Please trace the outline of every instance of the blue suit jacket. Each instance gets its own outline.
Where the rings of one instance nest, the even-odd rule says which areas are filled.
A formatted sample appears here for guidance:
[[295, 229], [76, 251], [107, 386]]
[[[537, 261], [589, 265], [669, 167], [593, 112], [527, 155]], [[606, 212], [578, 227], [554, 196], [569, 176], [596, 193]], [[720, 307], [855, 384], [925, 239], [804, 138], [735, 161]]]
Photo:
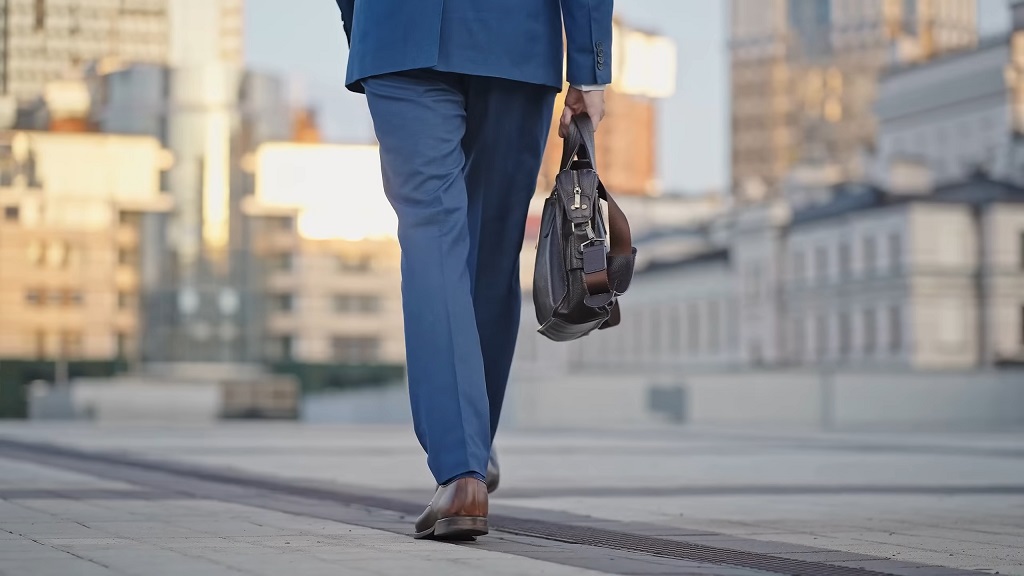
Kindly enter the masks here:
[[613, 0], [338, 0], [350, 49], [346, 83], [351, 90], [362, 92], [360, 81], [367, 77], [393, 72], [424, 68], [460, 73], [503, 78], [561, 88], [563, 83], [563, 19], [567, 53], [566, 80], [572, 84], [607, 84], [611, 83], [612, 26]]

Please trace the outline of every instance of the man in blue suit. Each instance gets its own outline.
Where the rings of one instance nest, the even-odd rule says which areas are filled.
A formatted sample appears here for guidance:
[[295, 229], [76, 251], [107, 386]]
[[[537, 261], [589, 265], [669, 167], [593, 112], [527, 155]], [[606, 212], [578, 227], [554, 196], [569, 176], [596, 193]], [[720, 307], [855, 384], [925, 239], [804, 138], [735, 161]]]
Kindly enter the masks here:
[[402, 251], [403, 299], [409, 385], [415, 431], [439, 489], [416, 525], [417, 538], [463, 539], [487, 533], [487, 487], [485, 480], [515, 346], [520, 314], [519, 258], [529, 203], [534, 193], [556, 94], [563, 87], [563, 69], [570, 86], [560, 124], [564, 132], [574, 114], [588, 113], [596, 127], [604, 114], [603, 86], [611, 82], [613, 0], [338, 0], [350, 49], [346, 83], [349, 89], [366, 94], [380, 149], [385, 192], [397, 213]]

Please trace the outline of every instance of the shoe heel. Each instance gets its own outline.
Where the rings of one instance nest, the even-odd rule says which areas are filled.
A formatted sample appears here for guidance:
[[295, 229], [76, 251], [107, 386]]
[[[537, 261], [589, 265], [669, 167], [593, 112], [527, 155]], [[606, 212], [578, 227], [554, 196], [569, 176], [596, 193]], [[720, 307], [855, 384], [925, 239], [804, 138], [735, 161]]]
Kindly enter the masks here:
[[433, 537], [439, 539], [464, 539], [470, 537], [481, 536], [489, 533], [487, 517], [452, 517], [438, 520], [435, 524]]

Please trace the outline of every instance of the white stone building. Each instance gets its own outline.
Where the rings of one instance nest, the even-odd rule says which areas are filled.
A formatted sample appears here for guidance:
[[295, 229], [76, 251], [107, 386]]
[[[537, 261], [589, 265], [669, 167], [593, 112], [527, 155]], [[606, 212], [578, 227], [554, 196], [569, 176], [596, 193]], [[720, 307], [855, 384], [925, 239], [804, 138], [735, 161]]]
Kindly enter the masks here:
[[1024, 181], [1024, 20], [1024, 3], [1017, 2], [1013, 7], [1014, 30], [1010, 34], [983, 40], [976, 49], [950, 53], [927, 62], [896, 67], [886, 72], [882, 77], [875, 109], [879, 125], [876, 145], [877, 171], [884, 174], [893, 163], [912, 161], [928, 166], [938, 184], [963, 179], [980, 165], [1001, 179]]
[[[1024, 187], [976, 175], [962, 182], [943, 186], [926, 195], [893, 194], [868, 185], [840, 185], [831, 191], [831, 201], [794, 210], [781, 201], [737, 210], [708, 226], [675, 232], [697, 244], [702, 237], [705, 251], [671, 261], [652, 262], [640, 270], [624, 300], [622, 325], [566, 345], [550, 342], [536, 334], [532, 308], [525, 309], [512, 389], [513, 421], [521, 425], [547, 426], [636, 425], [664, 419], [709, 424], [750, 425], [763, 423], [824, 426], [999, 425], [1024, 423], [1024, 263]], [[671, 236], [642, 238], [637, 249], [658, 252], [658, 244], [679, 242]]]
[[961, 183], [944, 186], [925, 197], [892, 195], [871, 187], [842, 190], [831, 203], [795, 213], [788, 229], [784, 250], [784, 281], [780, 284], [781, 304], [786, 321], [784, 361], [797, 365], [826, 364], [859, 368], [962, 369], [987, 367], [1002, 363], [1024, 361], [1024, 188], [978, 176]]
[[829, 163], [803, 165], [785, 179], [785, 195], [767, 202], [741, 204], [682, 229], [638, 234], [638, 274], [624, 300], [621, 326], [566, 345], [548, 342], [536, 334], [532, 309], [525, 309], [511, 405], [520, 425], [645, 425], [660, 416], [697, 423], [842, 426], [1024, 425], [1024, 249], [1024, 106], [1024, 1], [1014, 4], [1014, 34], [969, 51], [889, 72], [881, 81], [877, 149], [851, 172]]

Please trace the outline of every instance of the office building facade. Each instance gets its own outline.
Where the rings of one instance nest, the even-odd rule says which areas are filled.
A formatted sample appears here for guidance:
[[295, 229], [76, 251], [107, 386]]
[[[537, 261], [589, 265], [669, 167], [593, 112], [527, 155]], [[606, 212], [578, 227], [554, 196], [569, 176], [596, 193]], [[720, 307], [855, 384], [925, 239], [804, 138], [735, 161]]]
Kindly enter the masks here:
[[243, 57], [243, 0], [0, 0], [0, 86], [0, 93], [24, 105], [41, 95], [48, 82], [75, 76], [89, 63], [100, 62], [105, 70], [114, 69], [128, 63], [146, 63], [179, 65], [202, 58], [208, 61], [240, 65]]
[[781, 180], [801, 159], [845, 165], [856, 160], [861, 151], [872, 146], [877, 124], [872, 106], [877, 93], [879, 75], [885, 67], [897, 63], [921, 62], [952, 51], [970, 48], [977, 43], [977, 8], [974, 0], [732, 0], [730, 14], [732, 171], [733, 187], [742, 197], [755, 200], [778, 191]]
[[1014, 27], [1008, 34], [986, 39], [976, 49], [950, 54], [925, 63], [897, 66], [885, 72], [881, 80], [875, 111], [879, 122], [875, 167], [876, 174], [883, 174], [897, 164], [915, 164], [926, 168], [938, 184], [960, 180], [980, 169], [998, 178], [1024, 183], [1024, 2], [1013, 6]]
[[[148, 319], [142, 313], [143, 287], [158, 280], [158, 271], [151, 266], [154, 254], [146, 254], [148, 240], [157, 237], [174, 202], [160, 189], [161, 175], [168, 167], [168, 155], [154, 138], [92, 134], [68, 134], [33, 132], [9, 132], [0, 134], [0, 211], [0, 358], [11, 360], [132, 361], [139, 359], [138, 341]], [[109, 168], [100, 172], [94, 168], [100, 164]]]
[[175, 200], [163, 249], [165, 281], [145, 296], [147, 314], [157, 319], [146, 332], [143, 347], [149, 360], [256, 361], [261, 355], [257, 336], [246, 332], [246, 315], [251, 307], [259, 306], [263, 288], [246, 284], [250, 240], [241, 208], [244, 198], [254, 193], [253, 157], [261, 142], [287, 140], [290, 134], [290, 112], [281, 82], [274, 77], [252, 73], [232, 65], [207, 63], [174, 68], [152, 65], [136, 65], [93, 79], [95, 97], [93, 123], [105, 132], [147, 135], [157, 138], [173, 156], [174, 162], [165, 175], [166, 189]]

